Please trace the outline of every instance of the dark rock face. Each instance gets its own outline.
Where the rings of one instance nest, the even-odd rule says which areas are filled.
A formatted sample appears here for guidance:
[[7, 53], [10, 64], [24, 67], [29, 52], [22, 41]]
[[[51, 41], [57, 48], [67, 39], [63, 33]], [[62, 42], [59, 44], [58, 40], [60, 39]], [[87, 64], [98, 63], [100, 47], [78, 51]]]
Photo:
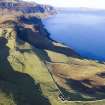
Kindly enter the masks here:
[[36, 13], [34, 12], [41, 13], [51, 13], [51, 14], [55, 12], [54, 8], [50, 6], [46, 5], [40, 5], [34, 2], [29, 2], [31, 3], [19, 0], [0, 0], [0, 8], [3, 9], [8, 9], [13, 10], [20, 11], [24, 13]]

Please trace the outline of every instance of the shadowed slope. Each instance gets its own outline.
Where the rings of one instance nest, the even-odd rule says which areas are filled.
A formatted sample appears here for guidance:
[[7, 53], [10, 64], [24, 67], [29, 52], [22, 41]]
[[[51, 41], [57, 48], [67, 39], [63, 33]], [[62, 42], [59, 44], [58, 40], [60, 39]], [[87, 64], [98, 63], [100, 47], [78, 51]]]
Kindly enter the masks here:
[[37, 84], [35, 84], [35, 80], [27, 74], [15, 71], [13, 69], [11, 66], [10, 62], [9, 64], [7, 57], [8, 59], [9, 53], [9, 49], [6, 45], [7, 43], [7, 39], [6, 39], [2, 37], [0, 37], [0, 90], [7, 94], [8, 95], [12, 95], [14, 102], [15, 100], [16, 105], [50, 105], [49, 100], [44, 97], [43, 96], [39, 85]]
[[80, 101], [84, 101], [88, 100], [89, 101], [105, 99], [105, 65], [103, 64], [96, 63], [92, 61], [91, 62], [82, 60], [70, 60], [72, 61], [68, 64], [56, 63], [50, 64], [49, 69], [50, 69], [53, 76], [55, 80], [59, 86], [62, 91], [62, 92], [67, 100], [71, 100], [75, 101], [79, 100]]
[[[62, 54], [67, 55], [65, 56], [75, 57], [79, 57], [79, 54], [78, 54], [74, 51], [71, 49], [67, 47], [62, 45], [63, 46], [59, 45], [58, 47], [57, 43], [49, 38], [49, 33], [44, 29], [40, 19], [38, 19], [33, 17], [27, 18], [23, 18], [23, 17], [18, 21], [20, 21], [24, 24], [25, 27], [27, 24], [28, 28], [27, 26], [26, 28], [22, 26], [21, 27], [19, 26], [18, 30], [17, 30], [19, 38], [30, 43], [30, 44], [35, 46], [36, 47], [44, 50], [48, 50]], [[40, 24], [37, 26], [37, 30], [36, 28], [36, 24]], [[55, 42], [56, 44], [54, 44]]]

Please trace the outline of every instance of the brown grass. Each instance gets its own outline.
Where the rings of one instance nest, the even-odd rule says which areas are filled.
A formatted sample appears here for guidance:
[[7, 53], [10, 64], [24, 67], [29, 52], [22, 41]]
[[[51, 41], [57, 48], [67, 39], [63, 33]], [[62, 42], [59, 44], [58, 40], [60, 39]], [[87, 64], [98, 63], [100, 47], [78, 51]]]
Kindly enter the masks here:
[[[87, 95], [88, 93], [90, 97], [91, 96], [90, 93], [87, 92], [91, 91], [96, 93], [94, 93], [96, 98], [98, 97], [102, 97], [100, 98], [104, 97], [99, 95], [103, 95], [101, 93], [101, 91], [102, 93], [105, 85], [105, 66], [104, 64], [100, 64], [92, 61], [88, 61], [77, 59], [76, 58], [73, 62], [68, 63], [70, 64], [56, 63], [51, 65], [52, 69], [51, 70], [53, 76], [57, 84], [61, 87], [70, 92], [73, 92], [71, 91], [78, 93], [77, 90], [78, 91], [80, 92], [79, 93], [84, 94], [86, 92]], [[100, 90], [100, 94], [98, 94], [98, 93]], [[80, 91], [78, 90], [82, 90]]]

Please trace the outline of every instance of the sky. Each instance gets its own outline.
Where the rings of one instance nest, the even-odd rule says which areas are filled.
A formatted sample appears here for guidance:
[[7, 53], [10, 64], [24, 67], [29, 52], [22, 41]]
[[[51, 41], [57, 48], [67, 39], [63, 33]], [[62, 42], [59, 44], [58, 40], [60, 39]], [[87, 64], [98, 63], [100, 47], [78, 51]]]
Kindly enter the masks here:
[[41, 4], [47, 4], [58, 7], [83, 7], [94, 8], [101, 9], [105, 9], [105, 0], [24, 0], [27, 1], [34, 1]]

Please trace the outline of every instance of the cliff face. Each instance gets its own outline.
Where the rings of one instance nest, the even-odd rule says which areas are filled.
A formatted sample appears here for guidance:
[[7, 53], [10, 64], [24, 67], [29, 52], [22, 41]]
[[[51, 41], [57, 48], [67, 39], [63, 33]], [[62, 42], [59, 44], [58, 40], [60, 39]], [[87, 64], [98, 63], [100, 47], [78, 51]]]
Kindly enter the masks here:
[[53, 7], [46, 5], [40, 5], [34, 2], [31, 3], [30, 1], [30, 3], [28, 2], [23, 1], [19, 0], [12, 0], [14, 1], [8, 0], [0, 0], [0, 8], [2, 9], [6, 9], [19, 11], [23, 13], [37, 13], [35, 12], [40, 13], [47, 13], [51, 14], [55, 13], [55, 9]]

